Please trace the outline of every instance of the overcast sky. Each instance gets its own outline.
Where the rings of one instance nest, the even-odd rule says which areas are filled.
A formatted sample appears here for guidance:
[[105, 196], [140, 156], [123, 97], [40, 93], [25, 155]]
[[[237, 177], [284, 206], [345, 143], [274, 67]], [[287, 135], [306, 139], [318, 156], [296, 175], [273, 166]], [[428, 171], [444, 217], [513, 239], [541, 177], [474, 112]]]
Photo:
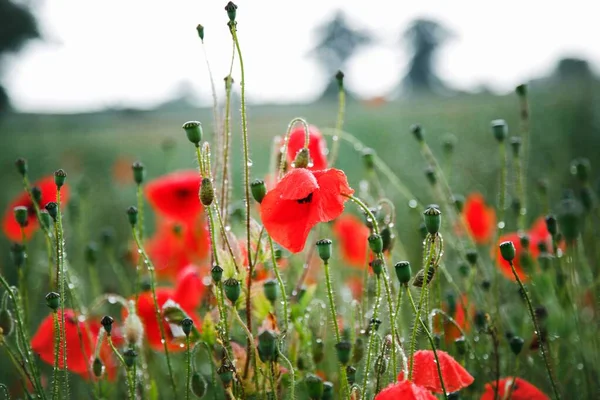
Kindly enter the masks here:
[[[600, 65], [600, 27], [596, 2], [588, 0], [571, 0], [567, 2], [532, 0], [475, 1], [469, 0], [392, 1], [388, 0], [238, 0], [238, 30], [246, 68], [248, 95], [252, 101], [309, 101], [321, 92], [325, 80], [316, 61], [307, 55], [315, 40], [313, 28], [329, 18], [339, 7], [346, 12], [351, 22], [374, 33], [378, 39], [378, 44], [357, 53], [346, 69], [347, 87], [366, 97], [384, 94], [398, 81], [406, 67], [407, 55], [399, 42], [400, 33], [414, 17], [427, 17], [439, 20], [457, 35], [440, 53], [438, 68], [440, 75], [453, 86], [468, 89], [484, 83], [499, 91], [506, 91], [522, 81], [549, 72], [558, 58], [567, 55], [587, 58], [595, 66]], [[16, 108], [28, 111], [83, 111], [116, 104], [144, 107], [151, 107], [172, 96], [183, 83], [191, 85], [205, 98], [210, 95], [209, 81], [201, 46], [194, 27], [201, 22], [206, 28], [205, 45], [218, 85], [227, 73], [231, 54], [231, 40], [226, 24], [225, 1], [209, 0], [77, 0], [38, 0], [38, 14], [44, 39], [30, 44], [4, 67], [5, 81]]]

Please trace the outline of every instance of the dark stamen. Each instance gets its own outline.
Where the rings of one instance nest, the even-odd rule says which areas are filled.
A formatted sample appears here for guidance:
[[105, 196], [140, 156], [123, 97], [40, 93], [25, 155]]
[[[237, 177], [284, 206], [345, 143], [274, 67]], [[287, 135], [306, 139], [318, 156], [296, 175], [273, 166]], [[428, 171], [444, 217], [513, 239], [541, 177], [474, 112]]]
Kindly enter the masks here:
[[310, 203], [312, 201], [313, 193], [312, 192], [306, 197], [301, 199], [295, 200], [300, 204]]

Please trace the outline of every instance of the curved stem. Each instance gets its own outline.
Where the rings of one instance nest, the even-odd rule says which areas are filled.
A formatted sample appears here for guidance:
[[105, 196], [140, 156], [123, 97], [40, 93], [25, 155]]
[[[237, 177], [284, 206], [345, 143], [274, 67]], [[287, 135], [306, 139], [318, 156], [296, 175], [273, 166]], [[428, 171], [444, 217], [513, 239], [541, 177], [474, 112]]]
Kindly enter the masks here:
[[305, 119], [297, 117], [290, 121], [284, 139], [283, 147], [281, 149], [282, 154], [280, 163], [279, 168], [278, 179], [281, 179], [283, 176], [286, 168], [289, 137], [294, 126], [298, 123], [302, 124], [304, 128], [305, 136], [304, 148], [307, 149], [309, 144], [310, 138], [310, 133], [308, 125]]
[[284, 322], [283, 333], [286, 334], [289, 322], [288, 307], [288, 302], [286, 290], [285, 286], [283, 281], [275, 258], [275, 254], [273, 242], [271, 236], [267, 234], [269, 241], [270, 250], [271, 254], [271, 260], [273, 264], [273, 267], [280, 291], [282, 299], [282, 303], [284, 316]]
[[[336, 132], [340, 133], [342, 131], [344, 119], [345, 109], [345, 98], [346, 100], [345, 91], [343, 85], [340, 85], [338, 95], [338, 110], [336, 126]], [[333, 167], [337, 158], [339, 147], [340, 138], [338, 133], [337, 137], [335, 135], [332, 146], [331, 155], [329, 163], [330, 167]]]
[[[365, 369], [363, 374], [362, 389], [362, 398], [366, 399], [368, 379], [371, 361], [375, 339], [376, 334], [372, 326], [370, 326], [368, 331], [369, 333], [369, 340], [367, 348], [367, 356], [365, 364]], [[376, 319], [378, 315], [380, 305], [381, 293], [381, 279], [377, 279], [377, 285], [375, 303], [372, 316], [373, 319]]]
[[386, 295], [386, 301], [388, 304], [388, 312], [390, 316], [390, 323], [392, 339], [392, 355], [392, 361], [393, 375], [396, 376], [398, 372], [397, 358], [396, 339], [396, 320], [394, 312], [394, 305], [389, 283], [389, 276], [387, 273], [387, 268], [384, 267], [385, 269], [383, 273], [386, 275], [383, 278]]
[[281, 358], [287, 365], [288, 370], [290, 378], [290, 397], [288, 397], [292, 400], [295, 400], [295, 371], [293, 367], [293, 365], [290, 361], [283, 353], [281, 349], [281, 343], [284, 341], [280, 341], [279, 345], [277, 349]]

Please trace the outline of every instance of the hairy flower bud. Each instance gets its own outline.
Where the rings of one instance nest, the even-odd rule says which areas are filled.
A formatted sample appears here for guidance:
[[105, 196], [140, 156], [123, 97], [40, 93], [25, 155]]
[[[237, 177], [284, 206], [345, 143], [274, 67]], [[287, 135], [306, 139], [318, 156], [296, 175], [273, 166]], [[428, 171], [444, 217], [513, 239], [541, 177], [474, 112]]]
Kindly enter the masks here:
[[212, 203], [214, 199], [214, 190], [212, 182], [210, 178], [203, 178], [201, 182], [199, 197], [201, 202], [205, 207], [209, 207]]
[[182, 127], [186, 134], [189, 141], [198, 147], [200, 142], [202, 141], [203, 132], [202, 131], [202, 124], [198, 121], [189, 121], [184, 123]]

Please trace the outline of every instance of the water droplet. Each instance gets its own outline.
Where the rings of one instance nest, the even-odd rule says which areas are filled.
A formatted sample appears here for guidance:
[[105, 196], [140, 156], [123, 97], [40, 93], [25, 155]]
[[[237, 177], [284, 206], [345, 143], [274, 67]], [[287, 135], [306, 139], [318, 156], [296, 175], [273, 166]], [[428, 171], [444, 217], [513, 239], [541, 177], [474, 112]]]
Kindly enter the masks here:
[[68, 285], [69, 289], [74, 289], [75, 287], [76, 286], [72, 283], [69, 283]]
[[499, 229], [504, 229], [505, 225], [505, 222], [503, 221], [499, 221], [497, 225]]
[[249, 167], [252, 167], [253, 165], [253, 161], [249, 159], [250, 160], [248, 160], [246, 165]]
[[415, 208], [416, 208], [418, 204], [416, 200], [415, 199], [411, 199], [408, 204], [410, 208], [414, 209]]
[[225, 230], [226, 232], [230, 232], [231, 230], [231, 228], [228, 224], [226, 227], [225, 225]]
[[583, 370], [584, 367], [582, 363], [578, 363], [580, 364], [577, 364], [577, 369], [579, 370]]
[[160, 344], [162, 344], [166, 343], [165, 342], [164, 338], [163, 340], [162, 338], [160, 342], [162, 343]]
[[184, 348], [186, 346], [184, 344], [180, 344], [180, 348]]
[[142, 254], [142, 250], [140, 249], [137, 250], [138, 254]]
[[485, 360], [488, 360], [489, 356], [488, 354], [484, 354], [482, 358]]
[[340, 138], [336, 135], [335, 134], [332, 138], [333, 141], [338, 141], [339, 139]]

